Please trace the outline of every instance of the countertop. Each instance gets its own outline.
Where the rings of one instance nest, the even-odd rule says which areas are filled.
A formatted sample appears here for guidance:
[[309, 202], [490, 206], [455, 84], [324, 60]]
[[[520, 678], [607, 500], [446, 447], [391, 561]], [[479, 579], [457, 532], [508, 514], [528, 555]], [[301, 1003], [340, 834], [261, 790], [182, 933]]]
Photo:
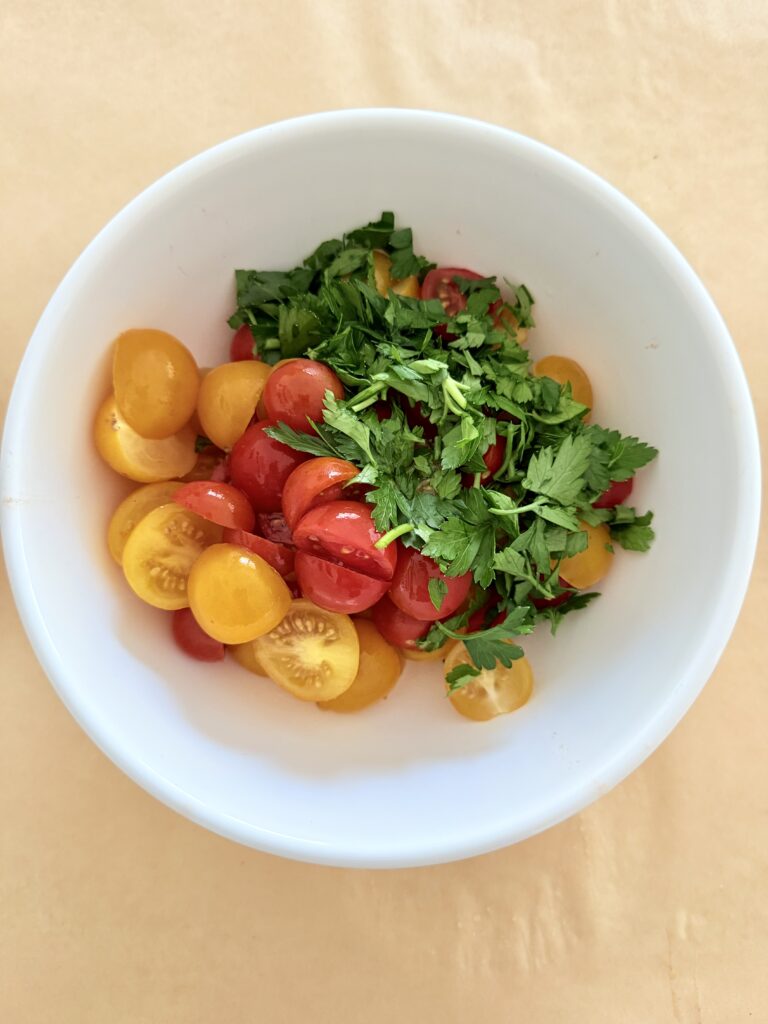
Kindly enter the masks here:
[[[163, 807], [121, 774], [81, 732], [45, 680], [19, 624], [4, 574], [0, 578], [0, 807], [0, 1018], [4, 1024], [235, 1024], [524, 1022], [528, 1024], [727, 1024], [768, 1021], [768, 767], [765, 738], [768, 704], [764, 650], [768, 571], [764, 538], [740, 621], [712, 679], [680, 727], [638, 771], [588, 810], [536, 838], [493, 854], [437, 868], [381, 872], [322, 869], [259, 854], [209, 834]], [[163, 172], [215, 142], [284, 116], [348, 106], [405, 106], [453, 111], [509, 126], [551, 144], [598, 172], [636, 201], [676, 243], [698, 272], [727, 320], [748, 376], [764, 434], [768, 409], [768, 346], [765, 340], [768, 213], [768, 10], [759, 0], [516, 2], [390, 0], [385, 4], [346, 0], [208, 4], [199, 0], [5, 0], [0, 15], [0, 413], [4, 411], [25, 343], [52, 291], [78, 253], [113, 213]]]

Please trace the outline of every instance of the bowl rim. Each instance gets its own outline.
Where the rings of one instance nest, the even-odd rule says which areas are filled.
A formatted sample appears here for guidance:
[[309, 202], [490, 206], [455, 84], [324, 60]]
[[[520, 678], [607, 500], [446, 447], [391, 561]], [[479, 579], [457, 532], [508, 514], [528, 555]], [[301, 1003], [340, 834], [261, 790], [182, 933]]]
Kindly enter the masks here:
[[[424, 110], [381, 107], [334, 110], [291, 118], [258, 127], [212, 146], [169, 171], [127, 203], [92, 239], [61, 280], [39, 319], [19, 365], [7, 410], [0, 461], [0, 525], [10, 586], [23, 625], [38, 660], [62, 701], [95, 744], [134, 781], [169, 807], [219, 835], [260, 850], [293, 859], [341, 867], [406, 867], [448, 862], [498, 849], [529, 837], [577, 813], [632, 773], [673, 730], [705, 685], [729, 639], [744, 600], [756, 548], [760, 514], [760, 456], [756, 419], [744, 371], [725, 323], [703, 283], [670, 239], [630, 199], [588, 168], [551, 147], [507, 128], [465, 116]], [[717, 625], [645, 726], [594, 773], [588, 785], [573, 785], [523, 819], [502, 813], [473, 830], [416, 842], [400, 836], [387, 849], [361, 840], [325, 841], [279, 833], [226, 814], [186, 792], [168, 778], [137, 759], [70, 684], [71, 671], [58, 658], [36, 599], [21, 539], [22, 515], [14, 495], [19, 492], [23, 460], [14, 453], [20, 451], [25, 409], [44, 358], [48, 334], [68, 300], [66, 295], [85, 281], [105, 250], [117, 243], [137, 214], [150, 212], [180, 185], [256, 147], [263, 140], [307, 136], [341, 126], [351, 130], [374, 123], [383, 127], [426, 126], [502, 139], [518, 147], [527, 157], [572, 180], [607, 205], [646, 243], [709, 325], [723, 373], [723, 387], [732, 412], [734, 430], [748, 470], [742, 477], [734, 551], [712, 616]]]

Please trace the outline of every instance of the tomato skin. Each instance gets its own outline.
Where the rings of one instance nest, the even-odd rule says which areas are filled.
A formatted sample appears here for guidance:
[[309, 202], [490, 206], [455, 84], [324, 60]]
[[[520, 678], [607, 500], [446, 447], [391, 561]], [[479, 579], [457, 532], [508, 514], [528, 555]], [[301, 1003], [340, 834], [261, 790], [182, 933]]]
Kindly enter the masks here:
[[389, 585], [386, 580], [379, 580], [302, 551], [296, 553], [295, 568], [299, 587], [303, 596], [322, 608], [351, 615], [367, 610], [383, 597]]
[[334, 501], [309, 510], [301, 519], [294, 531], [294, 541], [299, 549], [337, 562], [346, 567], [382, 580], [391, 581], [397, 561], [397, 553], [393, 544], [382, 550], [376, 549], [374, 545], [382, 535], [376, 530], [372, 517], [370, 507], [359, 502], [345, 501]]
[[250, 425], [233, 447], [230, 456], [230, 473], [233, 484], [244, 492], [256, 512], [279, 512], [281, 508], [282, 493], [285, 482], [295, 468], [310, 457], [305, 453], [299, 452], [269, 437], [264, 431], [272, 424], [266, 420]]
[[254, 340], [249, 324], [243, 324], [235, 331], [230, 344], [230, 361], [254, 360], [258, 360], [258, 356], [254, 353]]
[[256, 516], [257, 529], [261, 536], [274, 543], [292, 546], [294, 545], [292, 532], [285, 519], [284, 515], [279, 512], [259, 512]]
[[418, 620], [404, 613], [386, 595], [373, 607], [372, 614], [373, 621], [381, 634], [387, 642], [397, 647], [415, 649], [417, 641], [426, 635], [430, 627], [430, 622]]
[[380, 700], [385, 699], [394, 686], [402, 672], [402, 665], [399, 654], [385, 641], [372, 623], [364, 621], [355, 621], [353, 624], [358, 637], [359, 647], [359, 663], [357, 675], [349, 689], [331, 701], [318, 702], [317, 706], [322, 710], [349, 713], [361, 710]]
[[275, 422], [283, 422], [297, 431], [310, 432], [307, 417], [322, 424], [325, 392], [330, 390], [338, 400], [344, 397], [344, 387], [334, 371], [324, 364], [314, 360], [296, 358], [275, 368], [270, 375], [264, 391], [264, 402], [268, 417]]
[[566, 585], [581, 590], [590, 588], [602, 579], [610, 569], [614, 556], [610, 547], [611, 537], [609, 528], [603, 523], [594, 527], [582, 521], [579, 528], [588, 535], [587, 549], [561, 560], [559, 570], [560, 578], [565, 581]]
[[[495, 668], [482, 670], [480, 674], [460, 688], [447, 694], [454, 709], [464, 717], [474, 721], [488, 721], [492, 718], [518, 710], [530, 699], [534, 683], [532, 669], [527, 659], [523, 656], [513, 661], [510, 667], [505, 667], [498, 661]], [[471, 663], [471, 659], [463, 643], [458, 643], [449, 653], [445, 663], [446, 675], [459, 665]]]
[[341, 497], [341, 488], [344, 483], [358, 475], [359, 471], [351, 462], [331, 457], [318, 457], [303, 463], [292, 472], [286, 481], [283, 490], [282, 501], [283, 513], [290, 528], [294, 528], [302, 516], [311, 508]]
[[253, 360], [241, 360], [235, 362], [223, 363], [208, 372], [200, 385], [197, 407], [197, 412], [203, 434], [222, 450], [230, 450], [253, 420], [255, 411], [263, 394], [270, 372], [269, 367], [262, 362]]
[[182, 485], [178, 480], [144, 485], [136, 489], [121, 502], [111, 517], [108, 529], [107, 540], [110, 553], [117, 564], [122, 566], [122, 558], [124, 549], [131, 532], [144, 516], [155, 508], [172, 501], [175, 494]]
[[[501, 467], [503, 463], [506, 450], [506, 442], [505, 438], [496, 435], [495, 439], [483, 455], [483, 460], [487, 469], [481, 474], [480, 483], [485, 484]], [[474, 482], [474, 475], [470, 473], [466, 473], [462, 475], [462, 482], [465, 487], [471, 487]]]
[[612, 481], [609, 486], [593, 503], [593, 508], [613, 508], [624, 503], [632, 491], [633, 487], [633, 479], [631, 477], [623, 481]]
[[224, 542], [246, 548], [259, 556], [276, 570], [281, 576], [285, 577], [294, 571], [294, 565], [295, 553], [293, 549], [284, 544], [274, 542], [256, 534], [241, 528], [225, 528], [222, 538]]
[[423, 281], [421, 291], [421, 299], [428, 300], [439, 298], [449, 316], [455, 316], [466, 307], [467, 300], [453, 280], [456, 276], [471, 280], [480, 280], [484, 276], [466, 268], [448, 267], [438, 267], [428, 272]]
[[[397, 562], [389, 593], [390, 600], [404, 613], [416, 619], [429, 622], [448, 617], [456, 612], [467, 596], [472, 582], [472, 573], [468, 572], [458, 577], [449, 577], [443, 574], [433, 560], [414, 549], [398, 544]], [[428, 583], [433, 579], [442, 580], [448, 588], [440, 608], [436, 609], [429, 595]]]
[[216, 662], [224, 659], [225, 653], [224, 645], [210, 636], [200, 627], [189, 608], [182, 608], [172, 613], [172, 635], [178, 647], [186, 654], [196, 660], [207, 662]]
[[225, 528], [252, 531], [255, 524], [255, 514], [246, 496], [236, 488], [226, 483], [210, 481], [193, 481], [186, 484], [175, 493], [174, 502], [187, 508], [204, 518]]
[[98, 409], [93, 427], [93, 436], [97, 450], [104, 461], [117, 473], [139, 483], [156, 483], [183, 476], [192, 469], [196, 461], [195, 444], [195, 433], [188, 424], [176, 434], [160, 440], [146, 439], [133, 430], [119, 411], [114, 395], [109, 395]]

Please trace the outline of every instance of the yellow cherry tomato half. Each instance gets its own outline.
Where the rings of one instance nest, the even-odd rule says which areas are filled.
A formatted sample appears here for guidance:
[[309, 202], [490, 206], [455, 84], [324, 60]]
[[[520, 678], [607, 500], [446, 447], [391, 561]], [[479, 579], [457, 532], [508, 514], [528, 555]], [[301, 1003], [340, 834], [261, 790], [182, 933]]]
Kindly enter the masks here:
[[165, 481], [139, 487], [130, 494], [118, 505], [109, 523], [107, 539], [109, 550], [114, 560], [121, 566], [124, 548], [128, 538], [139, 521], [149, 512], [172, 501], [174, 495], [183, 484], [179, 481]]
[[256, 650], [255, 641], [251, 641], [241, 644], [233, 645], [228, 648], [236, 662], [253, 674], [266, 678], [268, 674], [258, 657]]
[[359, 667], [351, 686], [335, 699], [318, 703], [319, 709], [347, 713], [358, 711], [365, 708], [388, 695], [401, 675], [402, 663], [397, 651], [385, 641], [372, 622], [356, 620], [353, 624], [357, 634], [359, 645]]
[[201, 382], [198, 398], [197, 411], [203, 434], [217, 446], [226, 450], [230, 449], [246, 430], [256, 410], [270, 372], [270, 367], [262, 362], [254, 360], [242, 360], [234, 362], [225, 363], [212, 369]]
[[171, 502], [149, 511], [136, 525], [128, 537], [123, 551], [122, 566], [127, 581], [137, 596], [152, 606], [165, 610], [176, 610], [188, 606], [188, 578], [193, 565], [206, 548], [220, 539], [222, 531], [220, 527]]
[[543, 358], [535, 363], [532, 368], [532, 373], [536, 376], [546, 376], [560, 384], [570, 383], [573, 399], [591, 409], [593, 404], [593, 392], [589, 378], [583, 368], [575, 361], [567, 357], [552, 355]]
[[443, 660], [446, 658], [458, 641], [449, 639], [438, 648], [431, 651], [425, 651], [418, 648], [401, 648], [401, 652], [405, 659], [411, 661], [429, 662]]
[[612, 565], [613, 553], [608, 547], [611, 543], [610, 529], [604, 524], [593, 526], [581, 521], [579, 528], [587, 534], [588, 540], [586, 549], [561, 561], [558, 574], [572, 586], [578, 589], [584, 589], [592, 587], [606, 575]]
[[[497, 716], [517, 710], [529, 700], [533, 686], [533, 676], [530, 664], [524, 656], [512, 662], [509, 669], [498, 662], [493, 670], [484, 670], [459, 689], [449, 693], [449, 698], [455, 710], [465, 717], [475, 721], [487, 721]], [[460, 643], [450, 652], [445, 664], [446, 674], [459, 665], [472, 663], [464, 643]]]
[[246, 643], [271, 630], [280, 623], [291, 605], [291, 594], [283, 579], [266, 561], [245, 547], [225, 543], [216, 543], [203, 552], [192, 567], [189, 577], [188, 591], [189, 605], [196, 620], [203, 630], [215, 639], [229, 645]]
[[151, 329], [131, 329], [120, 334], [115, 342], [113, 361], [113, 388], [118, 407], [125, 420], [140, 436], [151, 439], [163, 439], [177, 433], [190, 419], [195, 409], [199, 384], [198, 368], [190, 352], [178, 339], [163, 331]]
[[183, 427], [179, 432], [163, 439], [148, 439], [141, 436], [129, 425], [118, 409], [114, 395], [109, 395], [98, 409], [94, 424], [94, 439], [98, 452], [107, 464], [118, 473], [137, 482], [146, 483], [165, 481], [183, 476], [190, 471], [196, 462], [195, 443], [195, 432], [188, 426]]
[[338, 697], [351, 686], [358, 672], [360, 653], [358, 635], [349, 616], [324, 610], [304, 598], [293, 601], [281, 622], [269, 632], [259, 638], [256, 643], [256, 653], [271, 679], [299, 699], [307, 701], [327, 701]]
[[414, 274], [402, 279], [391, 279], [391, 258], [381, 250], [374, 250], [373, 257], [375, 286], [380, 295], [386, 297], [390, 289], [400, 295], [415, 298], [420, 297], [420, 288], [418, 278]]

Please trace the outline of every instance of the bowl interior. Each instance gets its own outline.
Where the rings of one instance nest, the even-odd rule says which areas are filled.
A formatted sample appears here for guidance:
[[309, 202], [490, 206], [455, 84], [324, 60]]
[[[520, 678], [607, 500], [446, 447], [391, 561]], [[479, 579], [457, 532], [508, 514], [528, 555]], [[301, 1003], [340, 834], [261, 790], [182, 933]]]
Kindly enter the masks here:
[[[522, 838], [583, 806], [639, 763], [673, 726], [705, 681], [731, 629], [746, 582], [756, 522], [756, 460], [747, 392], [725, 329], [698, 281], [669, 243], [626, 200], [569, 160], [510, 133], [458, 119], [400, 111], [318, 117], [263, 129], [209, 152], [165, 178], [124, 211], [85, 252], [53, 299], [31, 342], [9, 412], [5, 442], [5, 537], [11, 576], [26, 626], [56, 687], [95, 740], [139, 782], [184, 813], [225, 834], [279, 853], [339, 864], [403, 864], [449, 859]], [[167, 618], [134, 599], [105, 550], [105, 527], [116, 501], [131, 488], [102, 467], [90, 444], [91, 418], [107, 387], [110, 339], [127, 327], [150, 324], [180, 336], [204, 366], [227, 359], [234, 268], [293, 266], [320, 241], [378, 216], [383, 208], [413, 227], [418, 249], [441, 263], [463, 265], [529, 285], [537, 300], [532, 352], [567, 354], [586, 366], [596, 394], [594, 419], [656, 444], [662, 456], [636, 480], [633, 503], [656, 510], [657, 542], [645, 557], [620, 551], [599, 601], [565, 621], [555, 639], [542, 632], [524, 643], [537, 676], [534, 699], [518, 713], [481, 727], [458, 718], [442, 695], [439, 668], [412, 664], [389, 700], [359, 717], [322, 715], [229, 663], [211, 667], [188, 661], [171, 646]]]

